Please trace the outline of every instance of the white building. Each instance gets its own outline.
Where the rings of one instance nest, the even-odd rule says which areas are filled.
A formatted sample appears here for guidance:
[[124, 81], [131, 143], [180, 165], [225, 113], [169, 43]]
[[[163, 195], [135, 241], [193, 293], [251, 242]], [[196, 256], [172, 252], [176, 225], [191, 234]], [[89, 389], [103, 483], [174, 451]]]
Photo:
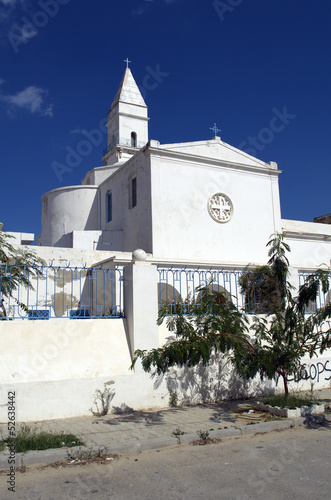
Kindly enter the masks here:
[[[216, 276], [218, 286], [227, 291], [240, 307], [246, 304], [238, 286], [238, 276], [247, 263], [263, 264], [267, 262], [266, 242], [274, 232], [283, 232], [290, 247], [291, 281], [297, 288], [306, 274], [323, 264], [331, 264], [331, 225], [285, 220], [281, 218], [278, 178], [280, 173], [275, 162], [265, 163], [223, 142], [220, 137], [198, 142], [166, 144], [148, 138], [148, 116], [147, 107], [128, 67], [108, 114], [108, 147], [103, 159], [104, 165], [87, 173], [79, 186], [59, 188], [45, 194], [42, 199], [42, 230], [35, 252], [48, 263], [32, 290], [19, 289], [13, 297], [6, 297], [7, 321], [0, 321], [0, 398], [5, 402], [9, 391], [18, 391], [18, 419], [25, 421], [88, 415], [96, 388], [102, 390], [114, 381], [116, 393], [112, 405], [126, 404], [136, 409], [167, 406], [169, 384], [178, 391], [179, 397], [191, 402], [261, 393], [272, 385], [255, 379], [249, 383], [238, 378], [223, 357], [210, 367], [174, 370], [163, 378], [153, 379], [137, 364], [134, 371], [128, 370], [135, 350], [161, 347], [169, 336], [166, 324], [156, 325], [159, 306], [171, 299], [186, 298], [199, 285]], [[306, 377], [290, 382], [293, 388], [330, 387], [331, 358], [329, 351], [317, 359], [306, 360]], [[17, 233], [15, 244], [31, 243], [32, 234]], [[0, 422], [8, 422], [7, 407], [4, 403], [0, 408]], [[331, 299], [329, 295], [320, 297], [319, 305]], [[198, 389], [203, 385], [206, 390], [203, 397]], [[28, 321], [41, 318], [48, 321]]]
[[323, 262], [331, 262], [331, 225], [284, 220], [281, 217], [278, 177], [281, 172], [274, 162], [265, 163], [225, 143], [217, 136], [210, 140], [185, 143], [163, 144], [148, 138], [148, 114], [147, 107], [129, 68], [127, 68], [108, 114], [108, 148], [103, 158], [104, 166], [95, 168], [86, 174], [80, 185], [59, 188], [45, 194], [42, 199], [42, 231], [37, 245], [45, 246], [130, 252], [140, 247], [157, 259], [169, 259], [173, 261], [219, 262], [240, 265], [250, 262], [266, 262], [266, 243], [272, 233], [284, 232], [292, 248], [291, 263], [298, 266], [316, 266]]

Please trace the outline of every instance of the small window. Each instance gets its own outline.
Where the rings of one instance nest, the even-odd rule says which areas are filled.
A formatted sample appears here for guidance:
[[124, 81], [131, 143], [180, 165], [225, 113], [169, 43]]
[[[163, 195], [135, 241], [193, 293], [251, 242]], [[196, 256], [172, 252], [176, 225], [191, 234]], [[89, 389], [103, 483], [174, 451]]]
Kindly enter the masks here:
[[131, 181], [131, 202], [132, 200], [131, 206], [132, 208], [136, 206], [137, 204], [137, 180], [135, 176]]
[[131, 147], [137, 147], [137, 134], [134, 132], [132, 132], [131, 135]]
[[113, 221], [112, 220], [112, 194], [111, 192], [107, 194], [106, 202], [107, 204], [106, 208], [107, 210], [107, 222]]

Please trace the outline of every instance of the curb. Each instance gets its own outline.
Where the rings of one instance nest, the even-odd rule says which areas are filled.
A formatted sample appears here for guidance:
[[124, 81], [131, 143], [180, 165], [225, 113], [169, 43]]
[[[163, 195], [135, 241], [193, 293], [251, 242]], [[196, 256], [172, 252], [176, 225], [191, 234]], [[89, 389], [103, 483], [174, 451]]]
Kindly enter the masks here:
[[[125, 443], [111, 445], [103, 447], [100, 446], [91, 448], [85, 447], [77, 447], [45, 450], [39, 451], [29, 451], [25, 453], [18, 453], [15, 457], [15, 468], [19, 467], [44, 463], [53, 463], [67, 460], [71, 457], [76, 457], [81, 454], [96, 454], [101, 450], [106, 454], [119, 454], [137, 452], [175, 446], [182, 444], [188, 444], [198, 439], [197, 433], [183, 434], [177, 438], [173, 436], [132, 441]], [[283, 430], [302, 425], [306, 419], [302, 417], [280, 421], [264, 422], [227, 428], [209, 432], [209, 438], [222, 439], [258, 434], [262, 434], [278, 430]], [[0, 470], [4, 470], [9, 469], [8, 460], [9, 452], [0, 452]]]

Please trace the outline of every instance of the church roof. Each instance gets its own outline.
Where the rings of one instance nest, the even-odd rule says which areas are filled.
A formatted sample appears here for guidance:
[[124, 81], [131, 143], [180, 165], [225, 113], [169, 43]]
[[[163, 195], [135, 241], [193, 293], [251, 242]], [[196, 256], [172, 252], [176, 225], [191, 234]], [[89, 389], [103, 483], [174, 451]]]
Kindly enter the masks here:
[[159, 149], [163, 149], [176, 152], [191, 154], [202, 157], [225, 161], [244, 165], [260, 167], [266, 167], [277, 169], [277, 164], [273, 162], [269, 164], [250, 155], [245, 152], [222, 141], [220, 137], [215, 137], [214, 139], [182, 143], [164, 144], [159, 144]]
[[145, 102], [136, 83], [132, 74], [130, 68], [126, 68], [125, 72], [112, 104], [111, 109], [119, 102], [123, 102], [129, 104], [147, 107]]

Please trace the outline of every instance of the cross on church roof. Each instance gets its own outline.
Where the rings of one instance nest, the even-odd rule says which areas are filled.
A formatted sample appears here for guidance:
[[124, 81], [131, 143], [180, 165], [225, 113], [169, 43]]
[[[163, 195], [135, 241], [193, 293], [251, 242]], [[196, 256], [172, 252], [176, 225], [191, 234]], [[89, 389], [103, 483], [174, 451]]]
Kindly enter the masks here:
[[126, 58], [126, 60], [123, 61], [126, 62], [127, 66], [127, 69], [129, 67], [129, 63], [130, 63], [132, 62], [128, 60], [128, 58]]
[[211, 128], [209, 129], [212, 130], [214, 133], [216, 137], [216, 135], [217, 133], [221, 131], [221, 129], [218, 129], [217, 125], [216, 127], [216, 123], [213, 124], [215, 125]]

